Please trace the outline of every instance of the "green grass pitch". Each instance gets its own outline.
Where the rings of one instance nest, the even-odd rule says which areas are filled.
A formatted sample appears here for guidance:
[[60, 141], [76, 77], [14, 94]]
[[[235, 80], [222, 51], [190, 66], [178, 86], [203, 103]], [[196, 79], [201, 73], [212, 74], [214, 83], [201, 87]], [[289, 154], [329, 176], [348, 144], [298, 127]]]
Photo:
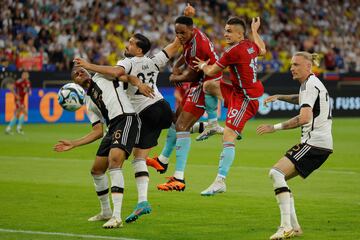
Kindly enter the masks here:
[[[154, 210], [150, 215], [142, 216], [137, 222], [125, 225], [122, 229], [101, 229], [101, 222], [89, 223], [87, 218], [99, 212], [99, 205], [89, 173], [99, 142], [84, 146], [65, 153], [56, 153], [51, 149], [58, 139], [80, 137], [90, 130], [89, 124], [25, 125], [25, 136], [0, 134], [0, 239], [86, 239], [95, 236], [129, 239], [205, 239], [268, 239], [275, 231], [279, 223], [279, 213], [268, 174], [268, 170], [283, 154], [286, 150], [299, 141], [300, 130], [283, 131], [263, 136], [256, 136], [255, 129], [257, 125], [264, 122], [276, 123], [280, 120], [254, 120], [249, 122], [243, 133], [244, 139], [236, 143], [236, 153], [235, 160], [227, 180], [228, 192], [212, 197], [201, 197], [200, 192], [210, 184], [216, 175], [219, 155], [222, 148], [221, 136], [215, 136], [204, 142], [196, 142], [194, 134], [185, 175], [187, 186], [185, 192], [161, 192], [156, 189], [156, 184], [165, 182], [164, 177], [174, 173], [175, 154], [172, 155], [170, 168], [166, 174], [160, 175], [150, 168], [149, 200]], [[334, 152], [322, 167], [305, 180], [297, 178], [290, 181], [289, 185], [294, 194], [298, 217], [304, 231], [301, 240], [360, 239], [360, 119], [343, 119], [335, 118], [333, 122]], [[125, 178], [125, 191], [122, 214], [123, 220], [131, 212], [137, 201], [136, 187], [131, 163], [127, 161], [124, 166]], [[166, 130], [161, 137], [159, 146], [152, 151], [153, 154], [159, 153], [164, 143]], [[77, 236], [49, 235], [54, 232], [59, 233], [78, 234]], [[43, 236], [37, 232], [49, 232]], [[22, 230], [34, 232], [18, 232]]]

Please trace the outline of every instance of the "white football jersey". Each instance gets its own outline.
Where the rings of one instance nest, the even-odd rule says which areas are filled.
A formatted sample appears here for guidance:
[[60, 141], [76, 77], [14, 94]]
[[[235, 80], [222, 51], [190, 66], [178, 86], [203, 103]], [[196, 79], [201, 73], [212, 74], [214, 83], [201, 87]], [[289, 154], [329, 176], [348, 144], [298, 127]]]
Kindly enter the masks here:
[[105, 120], [102, 115], [99, 109], [91, 99], [90, 96], [86, 95], [85, 98], [85, 103], [87, 111], [87, 115], [89, 119], [93, 126], [100, 122], [106, 124]]
[[302, 130], [301, 143], [307, 143], [312, 146], [333, 150], [332, 129], [332, 119], [330, 103], [330, 97], [327, 90], [323, 84], [315, 75], [312, 75], [301, 85], [299, 93], [299, 103], [301, 107], [307, 106], [311, 106], [313, 113], [313, 119], [307, 124], [302, 126], [301, 132]]
[[97, 73], [93, 76], [89, 89], [87, 91], [88, 99], [86, 102], [87, 110], [90, 110], [90, 114], [88, 114], [90, 121], [93, 123], [102, 119], [103, 118], [106, 124], [109, 126], [110, 120], [120, 115], [127, 114], [135, 114], [135, 111], [126, 94], [124, 90], [124, 86], [123, 82], [119, 81], [112, 81], [107, 77], [101, 74]]
[[129, 83], [126, 92], [137, 114], [149, 106], [164, 98], [159, 91], [156, 84], [159, 72], [161, 67], [165, 66], [169, 59], [165, 51], [161, 51], [150, 58], [146, 56], [138, 57], [126, 58], [117, 62], [117, 66], [122, 66], [125, 70], [126, 74], [131, 75], [138, 77], [141, 81], [154, 89], [155, 98], [149, 98], [141, 94], [138, 90], [138, 88], [130, 84]]

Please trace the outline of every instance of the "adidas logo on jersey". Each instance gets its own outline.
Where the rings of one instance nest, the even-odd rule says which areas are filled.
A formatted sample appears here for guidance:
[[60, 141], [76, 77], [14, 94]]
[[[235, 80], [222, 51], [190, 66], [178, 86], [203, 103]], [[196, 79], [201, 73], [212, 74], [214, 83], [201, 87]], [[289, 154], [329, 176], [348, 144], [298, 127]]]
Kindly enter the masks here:
[[116, 140], [112, 143], [115, 144], [119, 144], [118, 140]]

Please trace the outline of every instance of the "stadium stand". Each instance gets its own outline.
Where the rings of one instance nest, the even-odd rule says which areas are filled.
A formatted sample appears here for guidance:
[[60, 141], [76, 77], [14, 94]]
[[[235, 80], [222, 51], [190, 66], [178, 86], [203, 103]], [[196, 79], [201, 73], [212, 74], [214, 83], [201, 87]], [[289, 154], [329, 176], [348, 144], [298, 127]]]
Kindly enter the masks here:
[[[187, 1], [173, 0], [114, 0], [110, 1], [90, 0], [3, 0], [2, 5], [2, 10], [0, 14], [0, 67], [9, 71], [21, 70], [44, 71], [60, 71], [69, 69], [75, 56], [83, 57], [95, 63], [114, 65], [122, 55], [126, 41], [133, 32], [140, 32], [149, 37], [154, 44], [150, 53], [159, 50], [175, 36], [173, 24], [176, 17], [182, 13]], [[317, 72], [328, 71], [349, 72], [360, 71], [360, 64], [356, 59], [360, 54], [360, 7], [357, 0], [296, 0], [292, 1], [278, 0], [244, 1], [210, 0], [206, 1], [190, 1], [197, 11], [194, 21], [198, 27], [204, 30], [213, 41], [219, 53], [225, 46], [223, 39], [223, 29], [226, 19], [232, 15], [242, 16], [249, 23], [251, 18], [259, 15], [262, 20], [261, 34], [267, 45], [268, 51], [265, 57], [259, 61], [259, 72], [285, 72], [289, 70], [290, 57], [295, 51], [302, 50], [321, 53], [323, 59], [321, 67]]]

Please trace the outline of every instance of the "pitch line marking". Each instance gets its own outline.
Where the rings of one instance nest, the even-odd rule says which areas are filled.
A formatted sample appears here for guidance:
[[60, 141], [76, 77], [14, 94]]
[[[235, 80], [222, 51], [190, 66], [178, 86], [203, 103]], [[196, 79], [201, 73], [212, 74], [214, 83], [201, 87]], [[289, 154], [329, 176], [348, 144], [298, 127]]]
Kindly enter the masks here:
[[27, 234], [36, 235], [51, 235], [67, 237], [77, 237], [91, 239], [103, 239], [122, 240], [140, 240], [138, 239], [137, 239], [121, 237], [102, 236], [96, 235], [76, 234], [71, 233], [51, 232], [34, 231], [22, 230], [8, 229], [4, 229], [0, 228], [0, 232], [15, 233]]

